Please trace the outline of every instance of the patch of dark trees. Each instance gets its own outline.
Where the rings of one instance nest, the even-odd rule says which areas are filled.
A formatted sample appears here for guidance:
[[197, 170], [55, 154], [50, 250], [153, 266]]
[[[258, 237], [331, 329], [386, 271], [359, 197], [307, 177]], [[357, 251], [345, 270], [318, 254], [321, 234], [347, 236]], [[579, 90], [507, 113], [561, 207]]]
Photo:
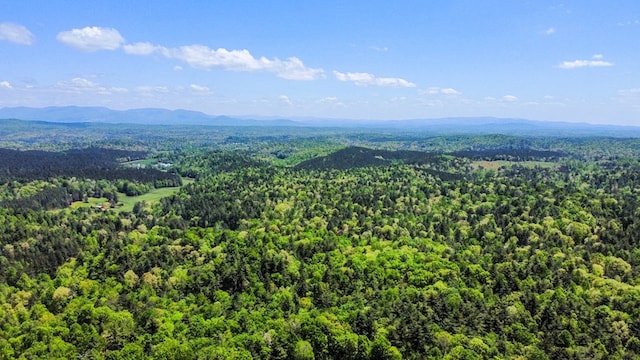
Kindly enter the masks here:
[[12, 209], [17, 213], [24, 213], [28, 211], [47, 210], [61, 209], [69, 207], [72, 202], [86, 200], [87, 196], [96, 197], [104, 197], [109, 202], [114, 205], [118, 203], [118, 193], [111, 191], [107, 191], [98, 187], [91, 189], [89, 194], [80, 189], [67, 186], [61, 186], [59, 187], [47, 187], [30, 196], [7, 199], [0, 201], [0, 208]]
[[[83, 240], [88, 233], [80, 233], [76, 230], [84, 226], [81, 222], [63, 220], [63, 215], [57, 213], [29, 211], [21, 213], [12, 210], [3, 209], [0, 218], [0, 243], [4, 245], [2, 256], [0, 256], [0, 281], [6, 282], [11, 285], [15, 284], [23, 273], [33, 276], [41, 272], [54, 276], [56, 268], [65, 262], [70, 258], [78, 256]], [[20, 225], [29, 222], [40, 224], [40, 226], [28, 228]]]
[[449, 155], [477, 160], [494, 161], [502, 160], [511, 161], [556, 161], [566, 156], [564, 153], [556, 151], [539, 150], [528, 148], [501, 148], [496, 149], [466, 150], [451, 152]]
[[[203, 227], [220, 226], [233, 230], [237, 230], [241, 219], [256, 218], [263, 212], [266, 206], [262, 198], [255, 196], [244, 198], [240, 193], [239, 186], [232, 180], [223, 180], [215, 185], [215, 190], [211, 191], [211, 184], [192, 184], [184, 187], [182, 192], [188, 196], [180, 196], [174, 195], [160, 199], [161, 208], [163, 214], [173, 213], [179, 216], [169, 219], [169, 226], [184, 229], [189, 225], [189, 220], [193, 226]], [[249, 176], [243, 176], [242, 181], [250, 187], [256, 181]], [[260, 169], [261, 172], [270, 171], [267, 169]]]
[[[182, 159], [173, 168], [178, 174], [191, 178], [199, 178], [202, 173], [213, 174], [225, 173], [239, 169], [243, 169], [255, 167], [264, 167], [265, 163], [255, 159], [250, 155], [243, 151], [238, 151], [232, 152], [217, 150], [210, 150], [197, 157], [190, 157], [190, 159]], [[170, 161], [175, 159], [169, 158]]]
[[261, 167], [265, 165], [265, 163], [255, 159], [247, 153], [243, 152], [211, 151], [207, 157], [207, 168], [214, 174], [233, 171], [238, 169], [242, 169], [252, 167]]
[[8, 149], [0, 149], [0, 178], [11, 180], [25, 180], [43, 179], [60, 176], [84, 176], [88, 172], [104, 172], [117, 169], [120, 162], [140, 159], [145, 157], [146, 153], [139, 151], [133, 151], [97, 148], [88, 148], [84, 149], [75, 149], [64, 152], [53, 152], [33, 150], [23, 151]]
[[75, 149], [64, 152], [30, 151], [20, 151], [8, 149], [0, 149], [0, 181], [25, 180], [44, 180], [59, 177], [74, 177], [101, 180], [112, 180], [125, 179], [137, 182], [157, 184], [161, 186], [176, 186], [180, 184], [180, 179], [176, 174], [148, 168], [142, 169], [125, 168], [121, 166], [121, 162], [141, 159], [145, 157], [147, 153], [140, 151], [134, 151], [98, 148], [88, 148], [86, 149]]
[[270, 153], [279, 159], [285, 159], [294, 154], [294, 153], [293, 149], [279, 149]]
[[69, 206], [73, 200], [73, 197], [66, 187], [51, 187], [50, 188], [46, 188], [31, 196], [23, 198], [17, 198], [0, 201], [0, 207], [14, 209], [18, 211], [33, 210], [48, 210], [64, 208]]
[[326, 156], [319, 157], [304, 161], [295, 166], [295, 169], [318, 170], [338, 169], [343, 170], [354, 168], [384, 166], [388, 166], [394, 163], [398, 162], [406, 164], [426, 164], [437, 163], [442, 159], [442, 155], [438, 153], [431, 153], [416, 151], [405, 150], [393, 151], [389, 150], [373, 149], [362, 147], [352, 146], [337, 151]]

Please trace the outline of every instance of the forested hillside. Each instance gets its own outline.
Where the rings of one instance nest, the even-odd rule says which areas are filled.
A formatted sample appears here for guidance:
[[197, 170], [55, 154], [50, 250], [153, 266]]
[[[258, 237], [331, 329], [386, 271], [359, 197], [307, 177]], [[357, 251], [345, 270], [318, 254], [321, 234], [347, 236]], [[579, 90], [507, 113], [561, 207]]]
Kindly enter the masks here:
[[146, 156], [146, 152], [95, 148], [77, 149], [64, 152], [31, 151], [20, 151], [0, 148], [0, 190], [0, 206], [19, 211], [27, 209], [38, 210], [43, 209], [48, 210], [69, 207], [73, 202], [85, 200], [89, 197], [99, 198], [103, 197], [115, 205], [118, 197], [118, 192], [130, 196], [140, 195], [156, 188], [180, 186], [183, 180], [174, 172], [162, 171], [156, 168], [123, 166], [125, 162], [142, 159]]
[[[249, 131], [205, 144], [198, 137], [174, 147], [172, 142], [156, 148], [138, 139], [114, 139], [115, 143], [143, 144], [148, 152], [135, 157], [146, 164], [170, 164], [170, 168], [153, 173], [194, 178], [174, 183], [181, 190], [153, 201], [140, 201], [128, 212], [115, 206], [97, 209], [89, 206], [21, 207], [14, 204], [52, 189], [77, 190], [80, 202], [122, 192], [123, 177], [92, 176], [73, 167], [45, 175], [24, 170], [19, 177], [6, 170], [1, 184], [3, 204], [0, 214], [0, 358], [187, 359], [623, 359], [640, 358], [640, 168], [638, 140], [533, 138], [492, 136], [455, 138], [352, 134], [312, 136], [306, 133], [259, 139]], [[127, 172], [128, 183], [152, 168], [117, 168]]]

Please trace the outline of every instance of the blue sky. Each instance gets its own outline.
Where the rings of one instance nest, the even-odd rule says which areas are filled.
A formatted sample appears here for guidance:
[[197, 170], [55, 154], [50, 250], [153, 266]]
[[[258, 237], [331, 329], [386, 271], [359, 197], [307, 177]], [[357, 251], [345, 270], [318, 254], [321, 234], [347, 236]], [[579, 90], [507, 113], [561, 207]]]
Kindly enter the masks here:
[[640, 0], [520, 1], [493, 0], [367, 1], [16, 1], [0, 0], [0, 107], [23, 106], [105, 106], [115, 109], [151, 107], [195, 110], [217, 115], [344, 118], [349, 119], [396, 119], [477, 116], [513, 117], [543, 120], [640, 125]]

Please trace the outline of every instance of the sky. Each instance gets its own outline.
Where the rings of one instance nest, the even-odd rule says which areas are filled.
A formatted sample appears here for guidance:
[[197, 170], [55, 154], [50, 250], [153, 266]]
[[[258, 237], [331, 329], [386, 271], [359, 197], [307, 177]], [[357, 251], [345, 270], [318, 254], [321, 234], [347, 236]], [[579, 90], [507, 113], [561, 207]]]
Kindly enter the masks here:
[[0, 107], [100, 106], [121, 110], [136, 108], [190, 109], [216, 115], [263, 117], [355, 119], [399, 119], [488, 116], [506, 118], [630, 125], [640, 125], [640, 0], [510, 1], [506, 0], [272, 1], [66, 1], [0, 0]]

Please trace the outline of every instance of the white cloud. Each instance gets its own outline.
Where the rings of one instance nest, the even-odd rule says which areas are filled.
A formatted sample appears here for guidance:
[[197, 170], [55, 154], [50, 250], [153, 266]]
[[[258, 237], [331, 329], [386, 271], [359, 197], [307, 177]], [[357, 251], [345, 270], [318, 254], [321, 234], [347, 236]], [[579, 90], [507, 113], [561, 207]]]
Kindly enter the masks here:
[[340, 101], [337, 97], [333, 96], [328, 96], [330, 97], [326, 97], [316, 100], [315, 102], [316, 104], [320, 104], [324, 106], [329, 106], [332, 108], [345, 108], [346, 106], [344, 103]]
[[576, 60], [572, 61], [565, 61], [558, 66], [559, 68], [566, 69], [570, 69], [586, 67], [605, 67], [612, 66], [614, 64], [606, 61], [598, 60]]
[[77, 78], [79, 77], [71, 79], [71, 82], [74, 86], [79, 87], [89, 88], [96, 87], [96, 84], [91, 81], [84, 78]]
[[176, 71], [181, 71], [184, 69], [182, 68], [184, 67], [177, 65], [173, 67], [173, 70]]
[[519, 100], [518, 97], [517, 97], [513, 95], [506, 95], [502, 97], [502, 100], [505, 102], [515, 102]]
[[24, 45], [30, 45], [34, 42], [34, 37], [32, 33], [25, 27], [21, 25], [7, 22], [2, 22], [4, 23], [0, 23], [0, 40], [2, 40]]
[[330, 103], [337, 102], [338, 100], [338, 98], [334, 96], [328, 96], [330, 97], [325, 97], [315, 101], [318, 103]]
[[445, 95], [461, 95], [461, 92], [458, 91], [452, 88], [443, 88], [445, 89], [441, 89], [441, 93]]
[[319, 78], [325, 72], [321, 69], [311, 68], [306, 67], [301, 60], [295, 57], [291, 57], [286, 60], [274, 59], [269, 59], [265, 57], [256, 58], [247, 50], [229, 50], [221, 48], [215, 50], [203, 45], [191, 45], [172, 49], [163, 48], [161, 51], [165, 57], [181, 60], [196, 68], [220, 68], [233, 71], [266, 71], [275, 73], [279, 77], [291, 80], [313, 80]]
[[140, 93], [150, 95], [150, 94], [159, 93], [168, 93], [169, 91], [168, 87], [162, 86], [137, 86], [135, 90]]
[[[271, 59], [264, 57], [256, 58], [247, 50], [228, 50], [224, 48], [212, 49], [203, 45], [191, 45], [174, 48], [168, 48], [148, 43], [137, 43], [123, 46], [124, 50], [127, 54], [142, 55], [149, 55], [153, 53], [158, 53], [168, 58], [180, 60], [195, 68], [209, 69], [216, 68], [233, 71], [249, 72], [254, 71], [265, 71], [274, 73], [279, 77], [291, 80], [314, 80], [323, 76], [324, 70], [317, 68], [308, 68], [298, 57], [291, 57], [285, 60], [281, 60], [277, 58]], [[175, 67], [174, 70], [182, 70], [182, 67]]]
[[80, 77], [76, 77], [68, 81], [61, 81], [57, 83], [56, 88], [63, 91], [67, 92], [78, 93], [87, 93], [105, 95], [110, 95], [114, 93], [124, 93], [128, 92], [128, 89], [120, 87], [106, 87], [91, 81], [85, 78]]
[[221, 67], [229, 70], [244, 71], [254, 71], [267, 66], [268, 60], [264, 59], [257, 60], [250, 54], [248, 50], [227, 50], [222, 48], [214, 50], [202, 45], [192, 45], [190, 46], [184, 46], [173, 50], [165, 49], [162, 51], [167, 57], [174, 58], [184, 61], [190, 65], [197, 68], [208, 68]]
[[73, 29], [69, 31], [60, 32], [57, 36], [57, 39], [69, 46], [85, 51], [110, 50], [118, 49], [123, 44], [125, 40], [116, 29], [110, 28], [105, 28], [93, 26], [80, 29]]
[[[299, 58], [295, 57], [291, 57], [284, 61], [280, 61], [278, 58], [272, 61], [271, 71], [275, 72], [279, 77], [290, 80], [314, 80], [324, 76], [324, 70], [319, 68], [307, 68]], [[266, 70], [270, 70], [268, 66]]]
[[352, 82], [360, 86], [372, 86], [395, 87], [413, 87], [417, 86], [413, 83], [401, 78], [377, 77], [372, 74], [361, 72], [354, 73], [348, 72], [349, 73], [344, 73], [337, 71], [333, 71], [334, 75], [337, 80], [345, 82]]
[[0, 88], [11, 90], [13, 89], [13, 86], [7, 81], [1, 81], [0, 84]]
[[[278, 77], [291, 80], [314, 80], [324, 76], [324, 70], [319, 68], [308, 68], [298, 57], [292, 57], [282, 60], [275, 58], [271, 59], [264, 57], [256, 58], [247, 50], [228, 50], [223, 48], [213, 49], [203, 45], [191, 45], [174, 48], [169, 48], [146, 42], [139, 42], [131, 44], [124, 44], [125, 40], [116, 29], [96, 27], [86, 27], [82, 29], [73, 29], [58, 34], [58, 40], [68, 45], [85, 51], [108, 50], [114, 50], [121, 47], [126, 54], [144, 56], [156, 53], [168, 58], [180, 60], [195, 68], [211, 69], [216, 68], [233, 71], [263, 71], [275, 73]], [[182, 70], [182, 66], [175, 66], [174, 70], [178, 71]]]
[[584, 60], [564, 61], [556, 67], [563, 69], [571, 69], [587, 67], [607, 67], [615, 65], [610, 62], [603, 60], [604, 56], [601, 54], [594, 54], [590, 60]]
[[147, 42], [140, 42], [133, 44], [127, 44], [123, 46], [124, 52], [128, 54], [139, 55], [149, 55], [157, 51], [161, 51], [163, 48], [152, 44]]
[[550, 27], [544, 31], [544, 34], [547, 35], [553, 35], [556, 31], [557, 30], [553, 27]]
[[208, 87], [195, 84], [191, 84], [190, 87], [191, 90], [196, 92], [205, 93], [210, 92], [210, 88], [208, 88]]
[[430, 87], [426, 90], [421, 90], [420, 93], [430, 95], [438, 95], [457, 96], [462, 94], [462, 93], [453, 88]]
[[277, 98], [279, 99], [281, 103], [288, 105], [292, 105], [293, 104], [290, 98], [286, 95], [281, 95]]
[[389, 50], [388, 47], [384, 46], [385, 47], [375, 46], [371, 46], [370, 49], [375, 51], [382, 52], [387, 52]]

